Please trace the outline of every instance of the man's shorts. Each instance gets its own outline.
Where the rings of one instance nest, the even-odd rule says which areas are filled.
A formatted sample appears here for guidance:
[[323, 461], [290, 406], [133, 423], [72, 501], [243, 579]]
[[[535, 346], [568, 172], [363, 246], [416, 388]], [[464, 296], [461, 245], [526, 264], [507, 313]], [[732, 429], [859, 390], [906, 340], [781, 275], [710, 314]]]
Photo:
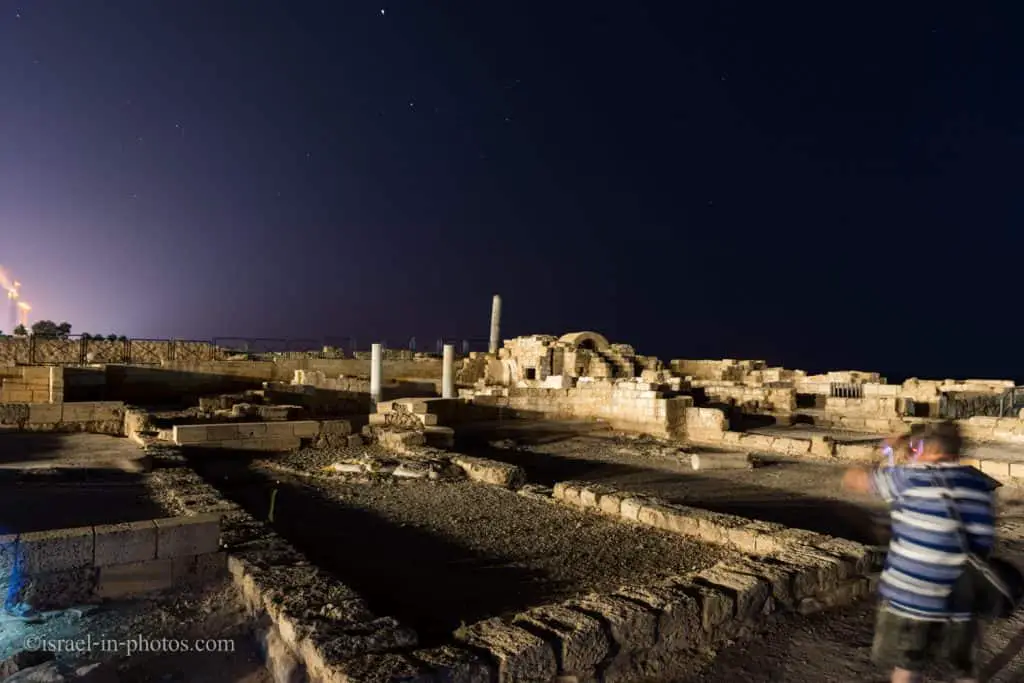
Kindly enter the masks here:
[[934, 664], [944, 663], [952, 667], [960, 678], [973, 678], [976, 673], [976, 654], [980, 633], [978, 621], [936, 622], [911, 619], [890, 611], [884, 602], [879, 606], [872, 649], [872, 661], [877, 665], [886, 669], [898, 668], [919, 672]]

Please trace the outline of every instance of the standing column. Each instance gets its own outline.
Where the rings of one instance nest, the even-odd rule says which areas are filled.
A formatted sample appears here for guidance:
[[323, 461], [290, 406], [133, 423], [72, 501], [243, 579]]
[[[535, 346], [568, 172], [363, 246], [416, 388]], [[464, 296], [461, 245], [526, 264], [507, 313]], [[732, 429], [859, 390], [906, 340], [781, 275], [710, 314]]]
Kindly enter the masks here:
[[371, 397], [371, 408], [374, 413], [381, 397], [382, 359], [382, 344], [378, 343], [374, 343], [371, 347], [370, 391]]
[[501, 306], [501, 299], [500, 295], [494, 295], [492, 305], [491, 321], [489, 345], [489, 353], [497, 354], [500, 342], [500, 328]]
[[442, 387], [442, 398], [448, 399], [455, 398], [454, 365], [455, 346], [451, 344], [445, 344], [443, 348], [443, 364]]

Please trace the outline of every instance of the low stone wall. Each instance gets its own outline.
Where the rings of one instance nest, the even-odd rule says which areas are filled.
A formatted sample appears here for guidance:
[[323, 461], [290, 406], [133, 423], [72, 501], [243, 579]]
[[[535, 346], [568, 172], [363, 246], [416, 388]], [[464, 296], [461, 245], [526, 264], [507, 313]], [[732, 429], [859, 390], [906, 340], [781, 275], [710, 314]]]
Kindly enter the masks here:
[[652, 498], [580, 482], [565, 482], [555, 485], [554, 498], [565, 503], [713, 543], [722, 544], [759, 556], [727, 561], [703, 571], [670, 578], [655, 585], [625, 587], [611, 594], [592, 594], [537, 608], [503, 619], [489, 619], [457, 631], [458, 640], [496, 661], [499, 680], [513, 681], [586, 680], [620, 681], [668, 678], [677, 670], [679, 658], [696, 649], [707, 648], [755, 632], [776, 615], [788, 612], [812, 613], [828, 607], [848, 604], [869, 594], [881, 557], [861, 544], [772, 524], [670, 504]]
[[[865, 395], [861, 398], [854, 398], [828, 397], [825, 401], [826, 419], [845, 418], [843, 417], [872, 419], [900, 419], [903, 402], [897, 395]], [[868, 386], [885, 387], [889, 385], [863, 385], [865, 391]], [[898, 390], [900, 388], [894, 384], [893, 388]]]
[[214, 511], [222, 515], [223, 537], [227, 549], [229, 572], [245, 608], [258, 619], [258, 629], [269, 668], [277, 681], [308, 680], [312, 683], [332, 683], [340, 681], [450, 681], [454, 683], [478, 683], [494, 680], [496, 665], [468, 648], [451, 645], [420, 649], [417, 634], [391, 617], [374, 614], [357, 592], [318, 568], [259, 521], [223, 497], [193, 471], [184, 467], [154, 472], [153, 486], [163, 491], [183, 514], [199, 514]]
[[581, 418], [598, 419], [608, 422], [614, 429], [648, 434], [664, 438], [683, 438], [685, 434], [685, 410], [693, 405], [692, 397], [686, 396], [667, 398], [651, 384], [632, 380], [606, 381], [581, 381], [572, 389], [526, 388], [503, 388], [471, 393], [473, 404], [503, 408], [507, 417], [577, 419]]
[[239, 450], [279, 451], [298, 449], [304, 440], [319, 440], [330, 441], [352, 434], [351, 423], [346, 420], [327, 420], [323, 421], [308, 420], [304, 421], [278, 421], [183, 425], [176, 425], [172, 428], [171, 439], [176, 446], [195, 448], [215, 448]]
[[25, 603], [37, 609], [65, 608], [92, 598], [124, 598], [162, 590], [184, 583], [204, 582], [226, 574], [226, 556], [220, 552], [220, 517], [212, 515], [158, 519], [120, 524], [31, 532], [0, 537], [0, 593], [8, 596], [6, 608]]
[[45, 432], [92, 432], [119, 436], [124, 434], [125, 405], [118, 401], [99, 402], [49, 403], [16, 403], [0, 404], [0, 427], [9, 427], [22, 431]]

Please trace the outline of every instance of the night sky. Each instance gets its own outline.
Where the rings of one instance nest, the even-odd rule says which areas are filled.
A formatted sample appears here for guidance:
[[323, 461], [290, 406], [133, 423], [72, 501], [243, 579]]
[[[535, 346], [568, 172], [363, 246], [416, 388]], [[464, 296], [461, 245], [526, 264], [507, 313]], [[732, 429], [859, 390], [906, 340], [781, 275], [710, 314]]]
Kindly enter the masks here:
[[259, 337], [388, 339], [487, 338], [491, 295], [505, 297], [504, 336], [592, 329], [661, 357], [763, 358], [788, 367], [862, 369], [930, 377], [1021, 376], [1020, 269], [1024, 207], [1024, 42], [1019, 14], [981, 13], [984, 3], [910, 3], [622, 2], [195, 0], [0, 0], [0, 263], [18, 278], [36, 317], [69, 320], [76, 331], [148, 337]]

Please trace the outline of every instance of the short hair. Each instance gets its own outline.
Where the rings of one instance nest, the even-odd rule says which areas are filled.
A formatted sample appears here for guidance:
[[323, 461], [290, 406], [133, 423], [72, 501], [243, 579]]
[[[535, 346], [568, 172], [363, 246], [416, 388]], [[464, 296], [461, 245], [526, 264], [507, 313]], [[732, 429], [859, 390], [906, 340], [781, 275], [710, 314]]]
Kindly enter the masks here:
[[950, 420], [932, 424], [925, 431], [923, 435], [926, 447], [935, 450], [948, 457], [960, 457], [963, 446], [963, 438], [960, 429], [956, 423]]

